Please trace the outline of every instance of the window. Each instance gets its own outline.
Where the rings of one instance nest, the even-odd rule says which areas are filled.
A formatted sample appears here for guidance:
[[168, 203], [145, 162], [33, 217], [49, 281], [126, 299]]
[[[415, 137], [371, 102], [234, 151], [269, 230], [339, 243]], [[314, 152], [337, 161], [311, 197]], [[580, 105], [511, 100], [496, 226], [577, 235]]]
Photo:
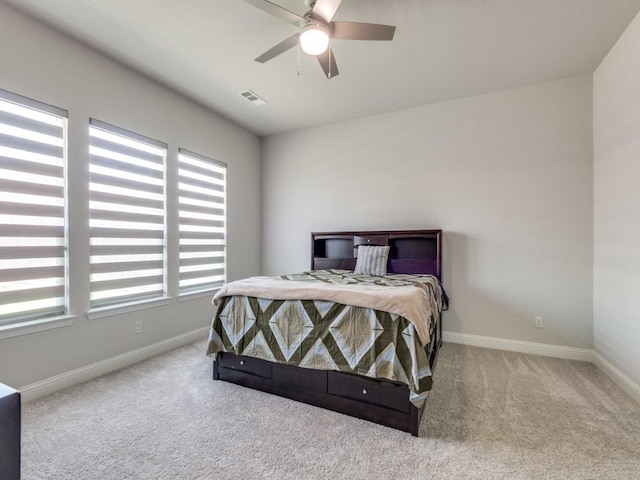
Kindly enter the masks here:
[[66, 210], [66, 145], [67, 111], [0, 90], [0, 326], [21, 322], [65, 315], [68, 309]]
[[214, 160], [180, 148], [178, 157], [179, 175], [179, 293], [184, 294], [210, 290], [223, 284], [226, 279], [225, 239], [226, 235], [226, 164]]
[[90, 305], [92, 309], [126, 304], [165, 297], [166, 292], [165, 197], [165, 164], [167, 145], [140, 135], [91, 119], [90, 124], [90, 206]]

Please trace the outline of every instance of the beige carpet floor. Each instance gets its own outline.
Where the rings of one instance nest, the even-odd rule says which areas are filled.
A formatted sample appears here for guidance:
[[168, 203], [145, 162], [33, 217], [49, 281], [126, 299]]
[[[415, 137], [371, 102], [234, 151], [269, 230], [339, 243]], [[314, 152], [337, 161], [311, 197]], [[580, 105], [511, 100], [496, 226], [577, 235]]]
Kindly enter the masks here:
[[211, 379], [211, 362], [204, 356], [205, 342], [201, 341], [25, 405], [23, 412], [23, 479], [72, 480], [181, 479], [636, 479], [640, 479], [640, 407], [591, 364], [444, 343], [434, 377], [435, 384], [421, 425], [421, 438], [346, 416]]

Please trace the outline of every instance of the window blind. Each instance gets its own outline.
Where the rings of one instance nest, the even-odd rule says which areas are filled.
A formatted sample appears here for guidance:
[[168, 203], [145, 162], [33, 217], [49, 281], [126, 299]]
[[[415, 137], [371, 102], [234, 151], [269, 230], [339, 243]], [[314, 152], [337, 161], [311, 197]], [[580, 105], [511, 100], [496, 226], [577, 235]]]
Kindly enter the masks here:
[[226, 164], [179, 148], [178, 162], [179, 184], [179, 293], [183, 294], [208, 290], [222, 285], [226, 279], [226, 260], [225, 249], [226, 227]]
[[164, 296], [166, 291], [165, 204], [165, 164], [167, 145], [163, 143], [96, 120], [90, 119], [90, 206], [90, 308], [99, 308], [150, 299]]
[[0, 325], [67, 314], [66, 205], [66, 142], [67, 112], [0, 89]]

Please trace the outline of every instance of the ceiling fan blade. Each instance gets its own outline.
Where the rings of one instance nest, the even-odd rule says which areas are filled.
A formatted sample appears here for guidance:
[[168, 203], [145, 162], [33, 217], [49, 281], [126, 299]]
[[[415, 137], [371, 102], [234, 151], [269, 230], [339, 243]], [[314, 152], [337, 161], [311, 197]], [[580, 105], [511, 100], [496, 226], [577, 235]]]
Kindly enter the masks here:
[[265, 12], [275, 16], [287, 22], [297, 26], [301, 26], [306, 23], [304, 18], [267, 0], [243, 0], [247, 3]]
[[313, 14], [319, 16], [329, 23], [335, 14], [340, 5], [343, 0], [316, 0], [315, 4], [312, 11]]
[[325, 52], [317, 56], [319, 63], [328, 79], [331, 79], [339, 74], [337, 66], [333, 52], [330, 46]]
[[293, 47], [297, 45], [299, 40], [299, 33], [296, 33], [265, 52], [254, 60], [260, 63], [264, 63], [283, 53]]
[[332, 33], [331, 38], [336, 39], [363, 40], [384, 40], [388, 41], [393, 39], [396, 27], [394, 26], [375, 24], [351, 22], [331, 22], [330, 25]]

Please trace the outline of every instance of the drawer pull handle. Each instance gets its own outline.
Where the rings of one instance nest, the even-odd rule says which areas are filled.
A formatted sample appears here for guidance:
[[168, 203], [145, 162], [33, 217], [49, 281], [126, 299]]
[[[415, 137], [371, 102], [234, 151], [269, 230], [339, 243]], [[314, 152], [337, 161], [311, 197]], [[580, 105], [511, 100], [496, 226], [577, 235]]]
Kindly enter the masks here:
[[367, 394], [367, 390], [365, 389], [363, 389], [362, 392], [365, 396]]
[[244, 363], [244, 360], [241, 360], [240, 363], [241, 366], [244, 365], [245, 361]]
[[371, 239], [367, 239], [367, 242], [370, 243], [371, 241]]

